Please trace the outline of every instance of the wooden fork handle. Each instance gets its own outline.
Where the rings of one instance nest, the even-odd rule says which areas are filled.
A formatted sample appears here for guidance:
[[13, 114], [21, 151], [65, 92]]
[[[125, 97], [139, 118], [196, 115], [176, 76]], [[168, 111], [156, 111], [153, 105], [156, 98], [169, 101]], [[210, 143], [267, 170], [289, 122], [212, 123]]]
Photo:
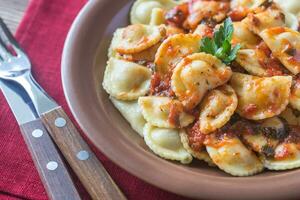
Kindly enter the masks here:
[[27, 123], [20, 126], [22, 135], [32, 156], [33, 160], [38, 171], [41, 179], [43, 183], [49, 198], [52, 200], [66, 200], [64, 199], [80, 200], [81, 199], [68, 171], [55, 145], [48, 134], [40, 119]]
[[46, 113], [42, 116], [42, 120], [45, 126], [57, 145], [80, 180], [93, 199], [99, 199], [118, 200], [122, 200], [127, 199], [112, 179], [103, 166], [80, 135], [79, 133], [68, 117], [65, 113], [62, 108], [58, 108], [50, 112]]

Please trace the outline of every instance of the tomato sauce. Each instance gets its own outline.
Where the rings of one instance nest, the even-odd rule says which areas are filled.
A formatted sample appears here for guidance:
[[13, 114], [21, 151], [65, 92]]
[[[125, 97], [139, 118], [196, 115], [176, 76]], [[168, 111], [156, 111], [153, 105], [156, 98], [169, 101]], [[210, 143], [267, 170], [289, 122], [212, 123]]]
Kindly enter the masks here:
[[184, 4], [179, 5], [172, 9], [166, 13], [165, 17], [167, 24], [177, 27], [182, 28], [183, 26], [183, 24], [189, 14], [188, 3], [184, 3]]
[[202, 150], [204, 146], [204, 142], [206, 138], [206, 135], [201, 132], [200, 129], [200, 124], [198, 120], [193, 126], [187, 129], [189, 144], [189, 145], [194, 151], [198, 151], [198, 152]]
[[179, 103], [172, 103], [170, 107], [170, 112], [168, 118], [169, 123], [173, 125], [178, 128], [182, 128], [180, 122], [180, 114], [183, 113], [184, 109], [183, 110], [183, 106], [182, 104], [178, 102]]
[[275, 57], [274, 56], [269, 48], [266, 44], [266, 43], [262, 41], [256, 48], [261, 51], [264, 52], [265, 56], [264, 56], [258, 60], [261, 66], [266, 69], [267, 74], [270, 76], [277, 76], [284, 75], [284, 68], [280, 61]]
[[246, 106], [243, 108], [243, 110], [245, 115], [248, 116], [252, 116], [257, 110], [257, 106], [254, 104], [250, 104]]
[[237, 8], [239, 9], [234, 9], [229, 12], [228, 15], [232, 20], [233, 21], [240, 21], [246, 17], [248, 13], [248, 11], [247, 10], [242, 8]]
[[152, 75], [151, 82], [150, 91], [150, 95], [155, 96], [160, 96], [175, 97], [175, 93], [174, 92], [171, 88], [171, 73], [165, 74], [167, 75], [162, 75], [156, 72]]
[[274, 27], [276, 28], [269, 29], [269, 34], [272, 35], [277, 35], [282, 33], [286, 31], [286, 28], [284, 27]]

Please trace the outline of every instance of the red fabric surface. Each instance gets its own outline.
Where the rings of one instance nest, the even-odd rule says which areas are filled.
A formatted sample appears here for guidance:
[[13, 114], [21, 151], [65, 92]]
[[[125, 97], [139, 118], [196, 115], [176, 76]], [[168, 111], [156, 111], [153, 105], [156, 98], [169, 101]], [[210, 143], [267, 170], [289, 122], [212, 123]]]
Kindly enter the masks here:
[[[42, 86], [67, 112], [71, 116], [64, 97], [60, 77], [60, 64], [63, 45], [70, 26], [76, 15], [86, 2], [86, 0], [32, 0], [29, 6], [16, 34], [17, 39], [28, 54], [32, 61], [33, 67], [33, 73], [37, 80]], [[47, 196], [26, 146], [20, 133], [19, 128], [2, 94], [0, 94], [0, 200], [25, 199], [45, 200]], [[146, 183], [131, 175], [114, 164], [92, 146], [93, 149], [109, 173], [129, 199], [145, 200], [156, 199], [171, 200], [182, 199], [182, 197], [163, 191]], [[84, 199], [90, 199], [80, 184], [79, 189]]]

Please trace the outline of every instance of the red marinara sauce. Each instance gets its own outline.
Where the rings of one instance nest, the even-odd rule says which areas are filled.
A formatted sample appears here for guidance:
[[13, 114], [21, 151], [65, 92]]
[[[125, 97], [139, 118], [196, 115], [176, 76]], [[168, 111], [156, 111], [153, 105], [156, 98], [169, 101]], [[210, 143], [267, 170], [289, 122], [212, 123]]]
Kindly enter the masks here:
[[174, 91], [171, 88], [171, 73], [170, 73], [163, 75], [160, 74], [156, 72], [152, 75], [151, 82], [150, 91], [150, 95], [155, 96], [161, 96], [174, 97], [175, 95]]
[[179, 102], [175, 102], [177, 103], [172, 103], [170, 107], [170, 110], [168, 118], [169, 123], [175, 126], [175, 127], [182, 128], [180, 122], [180, 114], [185, 111], [184, 110], [183, 105]]
[[243, 114], [247, 116], [251, 116], [255, 114], [257, 111], [257, 106], [254, 104], [250, 104], [246, 105], [243, 109]]
[[189, 146], [195, 151], [201, 151], [204, 146], [204, 142], [206, 138], [206, 135], [201, 132], [200, 129], [200, 124], [198, 120], [194, 125], [187, 129], [188, 138], [189, 142]]
[[189, 14], [189, 10], [188, 3], [184, 3], [184, 4], [179, 5], [175, 7], [166, 13], [165, 17], [167, 24], [181, 28], [183, 27], [183, 25]]
[[275, 57], [273, 55], [271, 51], [264, 41], [263, 43], [263, 40], [258, 46], [257, 44], [256, 48], [261, 51], [266, 55], [264, 56], [258, 60], [261, 65], [266, 69], [268, 75], [271, 76], [277, 76], [284, 75], [284, 68], [279, 60]]
[[233, 20], [231, 21], [240, 21], [246, 17], [249, 12], [247, 9], [239, 8], [235, 9], [234, 9], [230, 11], [227, 15]]

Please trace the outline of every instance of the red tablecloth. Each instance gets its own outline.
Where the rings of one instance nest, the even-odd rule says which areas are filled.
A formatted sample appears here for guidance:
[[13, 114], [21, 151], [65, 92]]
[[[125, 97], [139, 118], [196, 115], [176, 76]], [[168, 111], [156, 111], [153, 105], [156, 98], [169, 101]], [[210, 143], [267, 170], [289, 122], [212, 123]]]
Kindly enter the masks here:
[[[86, 2], [86, 0], [32, 0], [27, 10], [23, 20], [16, 34], [18, 40], [26, 51], [31, 59], [33, 64], [33, 73], [37, 80], [51, 96], [63, 106], [70, 115], [63, 93], [60, 76], [60, 64], [62, 51], [65, 38], [72, 22], [76, 15]], [[19, 128], [2, 94], [0, 94], [0, 200], [28, 199], [45, 200], [47, 196], [26, 146], [20, 133]], [[98, 157], [102, 162], [107, 170], [129, 199], [158, 199], [168, 200], [171, 199], [183, 199], [173, 194], [163, 191], [144, 182], [129, 174], [114, 164], [93, 147]], [[82, 187], [79, 187], [84, 199], [90, 199]]]

